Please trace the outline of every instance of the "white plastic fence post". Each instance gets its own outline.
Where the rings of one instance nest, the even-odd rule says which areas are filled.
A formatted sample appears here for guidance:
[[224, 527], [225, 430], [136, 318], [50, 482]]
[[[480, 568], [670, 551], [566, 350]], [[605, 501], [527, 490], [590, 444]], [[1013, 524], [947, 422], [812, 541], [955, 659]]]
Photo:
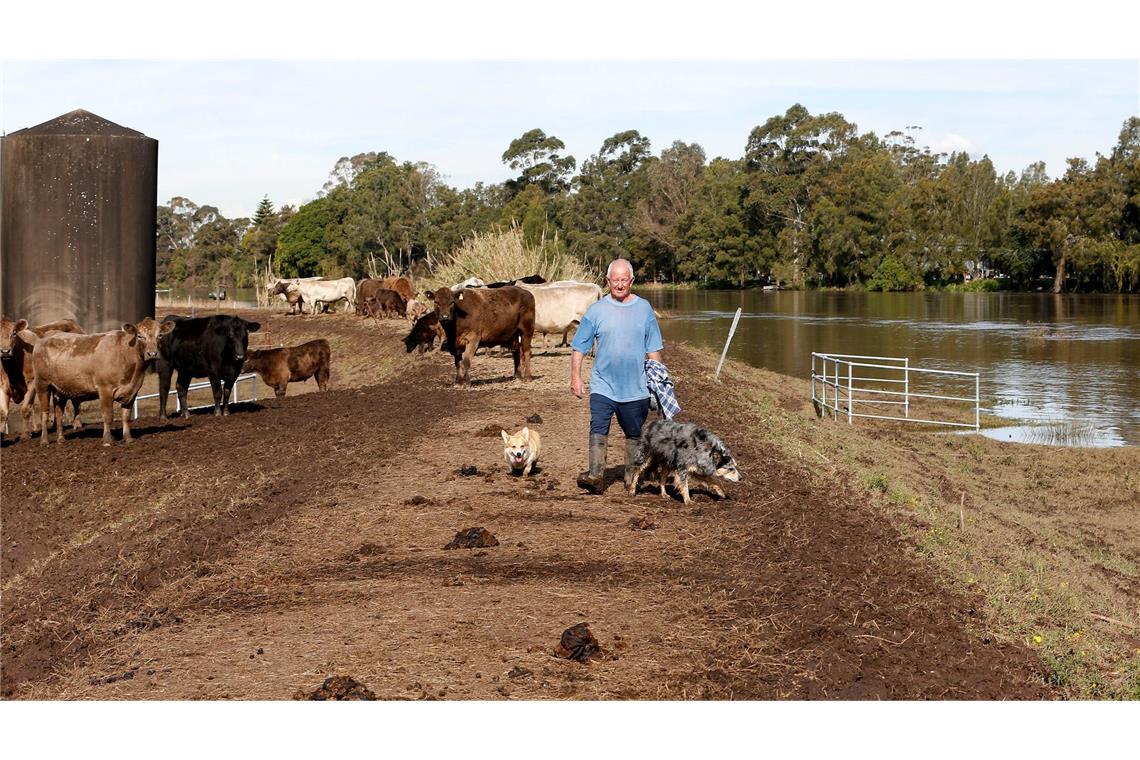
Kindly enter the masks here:
[[853, 375], [853, 368], [851, 362], [848, 362], [848, 421], [851, 425], [853, 421], [853, 408], [854, 404], [853, 393], [853, 383], [852, 379]]
[[724, 348], [715, 374], [715, 379], [719, 380], [719, 375], [732, 339], [737, 327], [742, 311], [742, 307], [737, 308], [732, 325]]
[[975, 431], [980, 430], [980, 373], [975, 373]]
[[904, 363], [905, 379], [904, 390], [905, 394], [904, 398], [905, 404], [904, 409], [906, 418], [909, 418], [909, 357], [904, 357]]

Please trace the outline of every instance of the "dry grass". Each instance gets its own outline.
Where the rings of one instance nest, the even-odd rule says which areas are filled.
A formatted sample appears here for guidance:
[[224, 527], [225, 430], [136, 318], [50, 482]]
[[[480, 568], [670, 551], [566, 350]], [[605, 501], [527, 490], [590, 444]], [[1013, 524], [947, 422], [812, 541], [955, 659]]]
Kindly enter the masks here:
[[1134, 449], [1074, 449], [1004, 443], [973, 435], [951, 435], [944, 429], [860, 419], [853, 424], [816, 417], [811, 407], [809, 383], [728, 361], [722, 374], [726, 403], [782, 451], [810, 466], [820, 484], [837, 476], [869, 492], [919, 554], [927, 558], [950, 587], [983, 594], [993, 635], [997, 640], [1020, 641], [1037, 650], [1050, 670], [1051, 681], [1071, 697], [1140, 699], [1140, 527], [1135, 510], [1140, 502], [1140, 451]]
[[537, 246], [527, 245], [519, 228], [513, 225], [510, 229], [486, 233], [475, 233], [433, 268], [431, 275], [423, 281], [429, 288], [449, 287], [474, 275], [488, 282], [511, 280], [538, 273], [548, 281], [569, 280], [601, 282], [600, 273], [568, 255], [559, 251], [544, 238]]

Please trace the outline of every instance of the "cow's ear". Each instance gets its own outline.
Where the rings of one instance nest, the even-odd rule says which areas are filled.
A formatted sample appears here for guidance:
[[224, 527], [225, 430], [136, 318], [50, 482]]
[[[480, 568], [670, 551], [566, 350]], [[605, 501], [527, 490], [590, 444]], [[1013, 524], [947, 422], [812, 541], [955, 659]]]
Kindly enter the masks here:
[[124, 323], [121, 328], [121, 330], [133, 336], [137, 334], [137, 329], [135, 325], [130, 323]]
[[19, 319], [13, 329], [13, 333], [18, 333], [28, 328], [28, 323], [26, 319]]
[[171, 332], [175, 327], [175, 322], [171, 321], [165, 321], [160, 324], [159, 329], [159, 333], [163, 334]]
[[260, 328], [260, 323], [256, 322], [247, 322], [247, 326], [248, 332], [257, 332]]

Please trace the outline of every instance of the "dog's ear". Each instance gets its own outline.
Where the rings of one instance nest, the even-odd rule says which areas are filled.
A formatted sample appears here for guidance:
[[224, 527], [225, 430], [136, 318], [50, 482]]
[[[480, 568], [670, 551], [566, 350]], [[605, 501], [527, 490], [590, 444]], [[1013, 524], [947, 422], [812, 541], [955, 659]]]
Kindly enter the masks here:
[[529, 440], [529, 429], [526, 427], [524, 427], [521, 432], [522, 435], [525, 439]]
[[508, 434], [505, 430], [501, 430], [501, 433], [504, 443], [508, 443], [509, 439], [509, 435]]

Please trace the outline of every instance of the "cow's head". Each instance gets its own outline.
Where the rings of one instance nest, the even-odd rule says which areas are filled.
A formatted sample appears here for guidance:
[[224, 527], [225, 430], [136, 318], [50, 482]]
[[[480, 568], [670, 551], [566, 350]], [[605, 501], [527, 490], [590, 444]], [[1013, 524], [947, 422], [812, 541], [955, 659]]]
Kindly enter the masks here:
[[283, 281], [278, 281], [268, 290], [268, 295], [271, 296], [281, 294], [286, 294], [288, 291], [290, 283]]
[[437, 322], [436, 314], [432, 312], [417, 319], [410, 332], [404, 340], [406, 350], [409, 354], [418, 347], [423, 351], [423, 346], [431, 347], [436, 335], [435, 326]]
[[28, 328], [27, 320], [21, 319], [15, 322], [5, 317], [0, 318], [0, 357], [5, 358], [12, 356], [15, 346], [18, 333]]
[[430, 295], [435, 304], [436, 313], [441, 321], [448, 321], [454, 319], [457, 294], [447, 288], [441, 288]]
[[215, 325], [218, 335], [223, 342], [222, 355], [224, 359], [233, 361], [237, 363], [243, 363], [246, 357], [248, 346], [248, 334], [259, 330], [261, 324], [236, 317], [231, 317], [224, 319], [218, 320]]
[[121, 329], [129, 338], [128, 345], [135, 348], [144, 361], [149, 361], [157, 358], [159, 354], [159, 337], [170, 332], [175, 328], [175, 321], [164, 321], [160, 323], [149, 317], [135, 324], [127, 323], [123, 324]]

